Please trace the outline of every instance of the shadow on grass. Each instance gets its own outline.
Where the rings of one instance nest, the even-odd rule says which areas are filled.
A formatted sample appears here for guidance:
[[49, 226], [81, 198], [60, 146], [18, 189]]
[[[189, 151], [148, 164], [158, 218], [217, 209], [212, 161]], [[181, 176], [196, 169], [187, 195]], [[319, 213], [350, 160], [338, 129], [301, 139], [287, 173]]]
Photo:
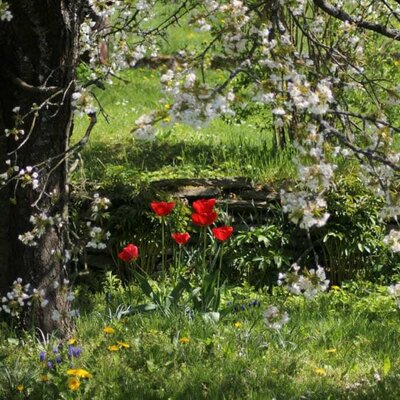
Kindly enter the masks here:
[[[121, 179], [146, 179], [146, 174], [156, 176], [160, 172], [160, 179], [166, 177], [196, 177], [239, 176], [249, 177], [256, 181], [263, 181], [268, 174], [274, 173], [279, 181], [293, 176], [294, 167], [291, 161], [293, 151], [287, 150], [276, 153], [265, 140], [258, 144], [248, 143], [243, 140], [226, 144], [222, 143], [180, 142], [173, 143], [163, 140], [157, 140], [153, 142], [136, 142], [131, 145], [119, 143], [115, 144], [105, 143], [99, 143], [91, 144], [83, 153], [87, 174], [91, 179], [108, 183], [109, 177], [113, 181]], [[273, 168], [276, 172], [271, 172]]]

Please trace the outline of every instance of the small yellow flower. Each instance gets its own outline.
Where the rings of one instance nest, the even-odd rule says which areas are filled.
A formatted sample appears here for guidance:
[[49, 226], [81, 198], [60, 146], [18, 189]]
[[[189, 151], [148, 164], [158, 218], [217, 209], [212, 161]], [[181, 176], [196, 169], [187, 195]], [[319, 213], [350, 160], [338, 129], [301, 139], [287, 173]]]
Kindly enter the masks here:
[[164, 105], [164, 108], [168, 110], [171, 108], [171, 104], [168, 103]]
[[20, 384], [16, 387], [16, 390], [19, 392], [23, 392], [24, 388], [24, 385]]
[[74, 338], [70, 338], [72, 339], [69, 339], [68, 344], [71, 345], [75, 345], [77, 342], [78, 341]]
[[163, 118], [163, 122], [167, 122], [165, 123], [170, 122], [171, 119], [170, 116], [166, 116], [168, 117]]
[[39, 379], [41, 382], [48, 382], [49, 380], [49, 379], [48, 375], [44, 374], [46, 375], [41, 375]]
[[74, 377], [70, 377], [68, 380], [68, 386], [71, 391], [75, 391], [79, 388], [81, 383], [80, 382], [78, 378]]
[[76, 377], [87, 378], [91, 378], [92, 376], [93, 375], [86, 370], [84, 369], [68, 369], [66, 373], [68, 374], [66, 375], [71, 375]]
[[234, 325], [234, 327], [238, 329], [242, 327], [242, 323], [240, 322], [235, 322]]
[[338, 291], [339, 290], [340, 292], [341, 288], [340, 287], [336, 285], [332, 285], [331, 288], [331, 290], [335, 290]]
[[105, 327], [104, 326], [103, 332], [108, 334], [112, 334], [115, 333], [115, 329], [109, 326]]
[[119, 351], [120, 348], [116, 345], [110, 345], [109, 347], [108, 345], [108, 350], [112, 352]]
[[317, 368], [316, 367], [315, 372], [318, 376], [326, 376], [327, 374], [325, 370], [326, 369], [321, 368]]
[[190, 339], [186, 337], [183, 337], [179, 339], [179, 342], [182, 344], [188, 344], [190, 341]]
[[337, 349], [333, 348], [325, 350], [326, 353], [332, 354], [337, 352]]
[[130, 345], [124, 342], [117, 341], [117, 345], [121, 348], [125, 348], [126, 349], [130, 348]]

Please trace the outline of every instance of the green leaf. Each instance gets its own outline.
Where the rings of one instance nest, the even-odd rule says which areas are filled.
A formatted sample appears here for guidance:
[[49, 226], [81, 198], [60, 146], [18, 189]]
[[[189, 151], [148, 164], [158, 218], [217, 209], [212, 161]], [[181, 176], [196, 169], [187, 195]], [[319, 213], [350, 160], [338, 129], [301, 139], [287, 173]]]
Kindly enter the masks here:
[[147, 304], [142, 304], [135, 307], [131, 309], [131, 313], [138, 312], [146, 312], [153, 311], [157, 309], [157, 305], [153, 303], [145, 303]]
[[17, 346], [19, 345], [19, 340], [15, 338], [7, 338], [7, 342], [12, 345]]
[[383, 367], [383, 374], [384, 376], [388, 375], [389, 371], [390, 373], [391, 367], [391, 362], [389, 357], [387, 357], [389, 356], [385, 357]]
[[155, 372], [157, 369], [157, 367], [152, 359], [150, 359], [146, 361], [147, 368], [149, 372]]
[[150, 285], [145, 277], [141, 275], [138, 271], [134, 270], [133, 269], [133, 273], [139, 284], [142, 290], [149, 298], [155, 302], [155, 303], [160, 304], [160, 300], [159, 298]]
[[219, 322], [220, 318], [220, 313], [218, 312], [208, 312], [203, 314], [203, 320], [206, 322], [215, 324]]
[[171, 302], [176, 305], [179, 301], [182, 294], [185, 290], [190, 290], [190, 286], [189, 281], [181, 276], [178, 283], [174, 289], [171, 292], [169, 296], [173, 301]]

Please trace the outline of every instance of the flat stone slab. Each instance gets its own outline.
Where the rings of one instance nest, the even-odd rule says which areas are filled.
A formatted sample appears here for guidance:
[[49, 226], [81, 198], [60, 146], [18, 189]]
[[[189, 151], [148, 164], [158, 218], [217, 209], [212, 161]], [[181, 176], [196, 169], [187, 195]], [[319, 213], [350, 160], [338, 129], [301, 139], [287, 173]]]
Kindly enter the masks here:
[[164, 192], [176, 198], [182, 198], [186, 199], [190, 202], [200, 198], [210, 198], [215, 197], [218, 203], [227, 205], [233, 211], [242, 211], [256, 209], [261, 209], [266, 210], [272, 202], [279, 201], [279, 196], [270, 186], [266, 185], [255, 187], [252, 183], [250, 179], [243, 177], [232, 177], [234, 178], [210, 179], [199, 178], [185, 179], [169, 179], [154, 181], [150, 184], [150, 189], [156, 192]]

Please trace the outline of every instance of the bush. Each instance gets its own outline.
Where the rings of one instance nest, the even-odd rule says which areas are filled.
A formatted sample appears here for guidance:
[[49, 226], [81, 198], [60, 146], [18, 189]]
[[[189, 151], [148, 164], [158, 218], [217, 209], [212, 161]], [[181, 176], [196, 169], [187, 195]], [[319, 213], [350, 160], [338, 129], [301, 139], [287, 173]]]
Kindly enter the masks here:
[[316, 249], [320, 256], [320, 262], [326, 269], [332, 283], [338, 283], [344, 280], [359, 278], [374, 279], [382, 275], [391, 275], [396, 269], [396, 259], [383, 242], [386, 226], [379, 215], [385, 201], [374, 194], [359, 180], [348, 178], [339, 181], [334, 189], [329, 192], [326, 197], [328, 206], [328, 210], [331, 215], [326, 226], [314, 231], [312, 236], [316, 244]]
[[231, 260], [231, 264], [238, 273], [241, 279], [245, 279], [252, 285], [259, 287], [266, 285], [270, 287], [277, 282], [279, 270], [283, 269], [289, 265], [289, 261], [285, 246], [288, 242], [288, 237], [278, 225], [272, 224], [249, 228], [247, 231], [241, 231], [235, 234], [230, 244], [228, 256]]

